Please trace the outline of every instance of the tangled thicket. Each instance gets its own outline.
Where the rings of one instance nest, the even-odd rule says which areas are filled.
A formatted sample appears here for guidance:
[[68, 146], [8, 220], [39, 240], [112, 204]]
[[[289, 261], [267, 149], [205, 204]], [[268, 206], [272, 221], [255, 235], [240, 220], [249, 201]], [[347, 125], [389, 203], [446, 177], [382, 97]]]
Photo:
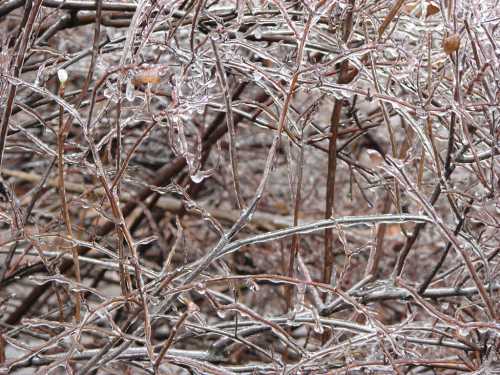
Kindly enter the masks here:
[[1, 182], [0, 189], [0, 373], [151, 374], [266, 374], [499, 373], [500, 173], [500, 4], [494, 0], [137, 0], [5, 0], [0, 3]]

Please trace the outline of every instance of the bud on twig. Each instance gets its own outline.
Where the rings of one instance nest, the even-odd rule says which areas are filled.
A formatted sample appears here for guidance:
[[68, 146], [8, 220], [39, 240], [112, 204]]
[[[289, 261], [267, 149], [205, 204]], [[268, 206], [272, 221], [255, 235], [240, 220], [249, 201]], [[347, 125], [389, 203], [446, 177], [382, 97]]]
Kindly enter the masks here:
[[68, 78], [68, 74], [66, 70], [64, 69], [60, 69], [57, 71], [57, 75], [60, 82], [61, 86], [64, 86]]
[[460, 38], [459, 34], [454, 34], [447, 37], [443, 40], [443, 49], [445, 53], [449, 55], [458, 50], [460, 46]]

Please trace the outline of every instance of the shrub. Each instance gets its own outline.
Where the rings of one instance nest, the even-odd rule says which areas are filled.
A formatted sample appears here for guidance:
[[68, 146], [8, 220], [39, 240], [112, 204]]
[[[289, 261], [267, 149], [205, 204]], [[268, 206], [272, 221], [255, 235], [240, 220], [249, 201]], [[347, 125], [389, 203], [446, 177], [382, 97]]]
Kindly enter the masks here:
[[0, 4], [1, 49], [0, 62], [1, 121], [0, 126], [1, 211], [0, 234], [0, 373], [308, 374], [379, 373], [494, 373], [499, 371], [499, 172], [499, 21], [496, 1], [315, 0], [160, 1], [8, 0]]

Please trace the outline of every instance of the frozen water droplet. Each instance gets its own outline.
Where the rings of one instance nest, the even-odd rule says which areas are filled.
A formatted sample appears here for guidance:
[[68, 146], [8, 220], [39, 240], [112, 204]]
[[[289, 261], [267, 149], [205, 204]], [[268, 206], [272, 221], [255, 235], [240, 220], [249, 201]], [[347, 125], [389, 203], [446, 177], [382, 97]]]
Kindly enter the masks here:
[[126, 91], [126, 99], [131, 102], [135, 99], [135, 89], [134, 84], [130, 81], [127, 82]]
[[206, 294], [206, 284], [204, 282], [200, 282], [196, 284], [196, 291], [200, 294], [202, 295]]
[[318, 311], [313, 307], [309, 310], [311, 310], [314, 320], [314, 324], [313, 329], [316, 333], [321, 334], [324, 332], [324, 329], [321, 323]]
[[257, 27], [254, 34], [256, 39], [259, 40], [262, 38], [262, 31], [260, 27]]
[[218, 309], [216, 312], [218, 317], [221, 319], [225, 319], [227, 315], [226, 311], [224, 310]]
[[479, 333], [484, 334], [488, 332], [488, 327], [482, 327], [478, 328]]
[[330, 280], [330, 284], [333, 286], [331, 287], [336, 287], [337, 285], [337, 269], [335, 265], [332, 270], [331, 278]]
[[420, 119], [426, 119], [428, 115], [427, 111], [422, 107], [417, 107], [415, 113], [416, 111], [416, 117]]
[[296, 306], [295, 308], [296, 312], [300, 312], [303, 311], [304, 302], [305, 298], [305, 295], [307, 287], [305, 284], [298, 284], [297, 287], [297, 295]]
[[194, 174], [189, 176], [194, 183], [198, 184], [202, 182], [205, 178], [209, 177], [209, 174], [205, 172], [201, 171], [198, 171]]
[[287, 325], [292, 327], [301, 325], [301, 323], [296, 320], [297, 311], [293, 308], [289, 311], [289, 312], [286, 317], [286, 323]]
[[105, 88], [103, 92], [103, 94], [105, 97], [109, 99], [113, 96], [113, 92], [109, 88]]
[[352, 90], [344, 89], [340, 89], [342, 90], [338, 90], [340, 94], [343, 98], [351, 98], [353, 95], [354, 94]]
[[255, 82], [257, 82], [261, 80], [262, 79], [262, 75], [259, 71], [255, 71], [253, 74], [253, 78]]
[[215, 79], [213, 79], [209, 80], [206, 84], [206, 85], [208, 88], [212, 88], [216, 86], [216, 82], [217, 83]]
[[467, 328], [463, 327], [461, 327], [460, 329], [459, 327], [458, 334], [463, 337], [467, 337], [469, 334], [469, 330]]
[[247, 285], [250, 291], [255, 292], [259, 291], [259, 287], [257, 283], [252, 279], [247, 279], [246, 281], [246, 285]]

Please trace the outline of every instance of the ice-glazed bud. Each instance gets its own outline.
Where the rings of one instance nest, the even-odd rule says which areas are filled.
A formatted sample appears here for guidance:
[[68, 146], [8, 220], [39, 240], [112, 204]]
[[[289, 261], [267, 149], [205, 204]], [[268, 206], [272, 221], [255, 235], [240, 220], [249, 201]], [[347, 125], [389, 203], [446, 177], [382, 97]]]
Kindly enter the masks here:
[[460, 46], [460, 35], [458, 34], [453, 34], [453, 35], [446, 37], [443, 41], [443, 49], [445, 53], [449, 55], [458, 50]]
[[151, 84], [160, 82], [161, 78], [158, 71], [154, 69], [148, 69], [137, 73], [134, 78], [135, 82], [140, 83], [149, 83]]
[[57, 71], [57, 75], [59, 80], [62, 86], [63, 85], [66, 83], [66, 82], [68, 78], [68, 74], [66, 70], [64, 69], [60, 69]]
[[148, 65], [150, 66], [145, 66], [140, 70], [136, 72], [133, 78], [135, 85], [144, 84], [155, 84], [160, 83], [163, 75], [167, 72], [167, 68], [163, 66], [159, 65]]

